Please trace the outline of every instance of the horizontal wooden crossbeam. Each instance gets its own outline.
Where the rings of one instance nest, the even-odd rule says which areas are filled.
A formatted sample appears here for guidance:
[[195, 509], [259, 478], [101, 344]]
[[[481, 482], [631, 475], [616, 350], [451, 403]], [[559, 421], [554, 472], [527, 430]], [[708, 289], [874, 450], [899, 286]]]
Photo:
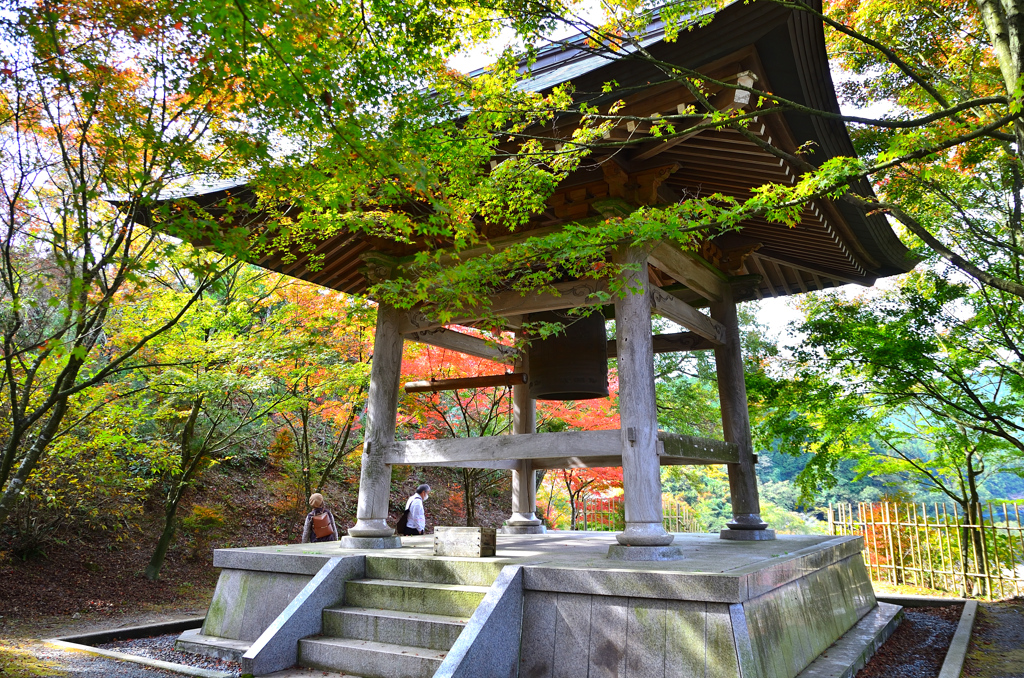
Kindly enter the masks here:
[[575, 455], [621, 455], [621, 443], [619, 430], [600, 431], [580, 431], [430, 440], [416, 440], [396, 442], [385, 457], [387, 463], [407, 465], [430, 465], [436, 462], [475, 461], [499, 461], [515, 459], [533, 459], [563, 457], [570, 451]]
[[682, 251], [677, 247], [667, 242], [661, 242], [654, 247], [648, 257], [648, 261], [657, 268], [703, 297], [711, 301], [721, 301], [725, 296], [729, 284], [724, 279], [704, 265], [692, 255]]
[[652, 311], [690, 330], [717, 345], [721, 345], [725, 343], [726, 332], [724, 326], [711, 318], [698, 311], [691, 306], [659, 288], [651, 287], [650, 292]]
[[[502, 363], [512, 363], [519, 357], [520, 351], [513, 347], [496, 344], [480, 338], [444, 328], [407, 334], [406, 339], [423, 343]], [[688, 332], [652, 335], [652, 347], [655, 354], [713, 349], [715, 344], [696, 333]], [[617, 358], [617, 340], [608, 340], [607, 350], [609, 359]]]
[[[655, 354], [713, 349], [714, 343], [693, 332], [682, 332], [652, 336], [652, 347]], [[607, 349], [609, 358], [617, 358], [617, 340], [608, 340]]]
[[404, 316], [398, 331], [403, 335], [439, 328], [446, 324], [467, 324], [482, 319], [486, 315], [499, 317], [604, 304], [608, 302], [606, 295], [608, 287], [606, 282], [597, 280], [576, 280], [552, 285], [553, 291], [529, 293], [525, 295], [513, 290], [499, 293], [492, 296], [486, 314], [482, 308], [477, 311], [469, 310], [465, 314], [446, 323], [440, 322], [417, 310], [410, 310]]
[[419, 342], [493, 361], [503, 363], [512, 363], [519, 357], [519, 350], [514, 347], [506, 346], [477, 337], [442, 327], [434, 329], [410, 333], [404, 337], [409, 340]]
[[497, 375], [486, 375], [473, 377], [407, 382], [404, 387], [405, 393], [429, 393], [445, 391], [455, 391], [476, 388], [498, 387], [511, 388], [516, 385], [528, 383], [528, 376], [524, 373], [505, 373]]
[[684, 459], [688, 461], [678, 463], [703, 464], [730, 463], [738, 463], [739, 447], [734, 443], [705, 438], [663, 432], [659, 432], [658, 436], [661, 443], [659, 447], [659, 455], [680, 460]]
[[[451, 439], [400, 441], [391, 446], [385, 458], [387, 464], [484, 468], [516, 468], [516, 460], [531, 459], [535, 469], [614, 467], [622, 466], [622, 443], [620, 430], [580, 431]], [[692, 465], [738, 463], [739, 448], [735, 444], [710, 439], [659, 432], [659, 460], [662, 465]]]

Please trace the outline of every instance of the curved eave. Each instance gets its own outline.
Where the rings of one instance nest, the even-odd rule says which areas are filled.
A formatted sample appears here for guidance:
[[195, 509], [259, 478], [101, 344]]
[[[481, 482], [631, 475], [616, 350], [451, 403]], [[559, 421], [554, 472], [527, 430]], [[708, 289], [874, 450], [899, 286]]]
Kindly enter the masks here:
[[[916, 264], [882, 215], [867, 215], [847, 203], [819, 200], [804, 207], [800, 224], [793, 228], [759, 219], [747, 220], [739, 232], [718, 237], [712, 244], [725, 248], [749, 246], [739, 265], [733, 265], [729, 275], [759, 275], [762, 283], [749, 294], [758, 297], [788, 295], [850, 283], [871, 285], [875, 279], [908, 271]], [[760, 74], [758, 86], [813, 108], [835, 112], [840, 111], [830, 74], [822, 27], [808, 14], [790, 10], [767, 0], [737, 2], [721, 10], [708, 25], [681, 34], [676, 42], [664, 42], [656, 26], [643, 42], [655, 58], [716, 74], [715, 78], [727, 80], [743, 68]], [[660, 202], [719, 192], [741, 200], [751, 196], [751, 189], [766, 182], [793, 183], [800, 172], [732, 130], [705, 132], [661, 150], [658, 138], [615, 154], [616, 162], [634, 175], [669, 165], [676, 166], [657, 193]], [[674, 114], [687, 91], [654, 67], [627, 54], [612, 60], [569, 49], [543, 51], [527, 86], [545, 91], [568, 79], [573, 82], [577, 96], [597, 105], [625, 98], [624, 115]], [[365, 294], [369, 284], [365, 276], [364, 256], [372, 250], [404, 258], [419, 249], [357, 234], [341, 234], [323, 241], [313, 253], [289, 252], [258, 258], [257, 265], [350, 294]], [[751, 130], [763, 140], [791, 152], [810, 141], [817, 154], [810, 159], [818, 164], [831, 157], [856, 155], [844, 124], [797, 112], [761, 118]], [[560, 224], [601, 214], [591, 203], [609, 196], [610, 185], [599, 169], [581, 169], [563, 182], [549, 202], [549, 209], [523, 229], [556, 228]], [[223, 190], [189, 196], [205, 208], [226, 195]], [[866, 181], [853, 187], [864, 197], [874, 196]], [[616, 81], [622, 89], [611, 93], [603, 91], [604, 82]], [[250, 189], [242, 185], [229, 188], [240, 196]], [[314, 270], [307, 266], [312, 257], [323, 262]], [[625, 139], [643, 133], [630, 130]]]

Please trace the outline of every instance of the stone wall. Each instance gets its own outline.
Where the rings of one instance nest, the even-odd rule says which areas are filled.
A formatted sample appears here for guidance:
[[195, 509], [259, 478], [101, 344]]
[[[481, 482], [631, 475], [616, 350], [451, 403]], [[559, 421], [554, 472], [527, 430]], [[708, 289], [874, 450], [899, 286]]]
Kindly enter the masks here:
[[[524, 595], [523, 625], [520, 656], [520, 678], [569, 678], [583, 675], [589, 678], [792, 678], [875, 606], [875, 596], [859, 553], [801, 576], [740, 603], [684, 600], [687, 591], [680, 588], [672, 598], [608, 596], [606, 584], [593, 594], [563, 591], [527, 590]], [[619, 577], [630, 578], [630, 573], [619, 572]]]
[[202, 630], [204, 635], [251, 642], [256, 640], [300, 592], [312, 578], [312, 575], [244, 570], [224, 569], [221, 573]]
[[520, 678], [566, 678], [584, 675], [589, 678], [652, 677], [721, 678], [740, 677], [729, 604], [535, 591], [527, 591], [525, 596]]

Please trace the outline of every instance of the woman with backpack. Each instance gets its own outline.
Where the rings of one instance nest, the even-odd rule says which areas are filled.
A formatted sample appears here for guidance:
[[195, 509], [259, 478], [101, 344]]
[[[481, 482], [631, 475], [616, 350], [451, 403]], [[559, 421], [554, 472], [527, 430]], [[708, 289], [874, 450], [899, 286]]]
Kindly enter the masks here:
[[313, 543], [338, 540], [339, 538], [333, 514], [325, 507], [323, 496], [319, 493], [315, 493], [310, 496], [308, 504], [313, 508], [306, 517], [302, 535], [302, 543]]

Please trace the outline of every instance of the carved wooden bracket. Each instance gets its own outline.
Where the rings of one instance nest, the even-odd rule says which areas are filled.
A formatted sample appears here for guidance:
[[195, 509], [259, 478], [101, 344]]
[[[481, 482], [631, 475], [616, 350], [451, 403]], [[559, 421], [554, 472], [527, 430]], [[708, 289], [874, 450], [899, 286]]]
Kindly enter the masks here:
[[676, 163], [629, 173], [614, 161], [608, 161], [601, 165], [604, 177], [609, 187], [609, 196], [613, 198], [620, 198], [636, 205], [652, 205], [658, 203], [658, 189], [668, 178], [672, 174], [680, 169], [680, 165]]
[[370, 283], [378, 283], [392, 278], [399, 265], [397, 258], [377, 251], [372, 251], [360, 254], [360, 259], [366, 263], [366, 267], [359, 269]]

